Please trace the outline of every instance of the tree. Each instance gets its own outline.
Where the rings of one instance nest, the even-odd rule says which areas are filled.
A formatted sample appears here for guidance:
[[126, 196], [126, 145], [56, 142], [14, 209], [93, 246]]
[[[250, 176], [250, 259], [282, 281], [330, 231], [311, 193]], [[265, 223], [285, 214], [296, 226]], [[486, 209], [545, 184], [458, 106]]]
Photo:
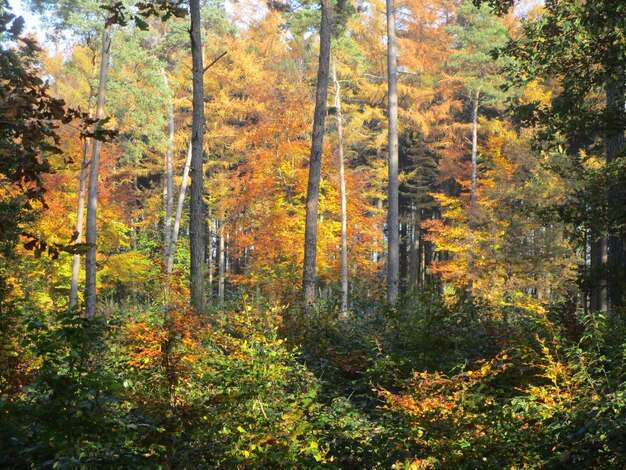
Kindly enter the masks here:
[[[58, 131], [61, 124], [66, 124], [76, 117], [87, 117], [77, 112], [65, 109], [65, 102], [49, 95], [49, 85], [39, 75], [39, 65], [36, 54], [41, 50], [34, 39], [22, 36], [24, 24], [23, 18], [13, 15], [7, 2], [2, 2], [0, 6], [0, 85], [0, 108], [3, 118], [0, 122], [0, 179], [2, 186], [0, 205], [0, 238], [2, 254], [9, 254], [17, 243], [19, 234], [19, 225], [28, 218], [37, 204], [45, 207], [45, 188], [42, 176], [53, 171], [49, 159], [62, 153]], [[32, 239], [28, 246], [35, 250], [48, 249], [40, 240]], [[53, 254], [51, 245], [49, 253]]]
[[477, 139], [478, 129], [478, 120], [480, 111], [481, 101], [485, 104], [493, 104], [496, 100], [503, 101], [504, 97], [500, 89], [504, 82], [502, 70], [506, 64], [505, 57], [495, 61], [491, 54], [496, 48], [504, 46], [508, 37], [506, 27], [490, 11], [487, 7], [477, 8], [468, 0], [461, 3], [458, 8], [456, 18], [456, 24], [447, 28], [453, 38], [455, 45], [455, 51], [451, 57], [451, 67], [455, 74], [454, 78], [460, 80], [463, 87], [468, 92], [471, 105], [472, 136], [471, 143], [471, 199], [470, 207], [473, 212], [476, 207], [476, 191], [478, 143]]
[[[168, 275], [171, 271], [169, 265], [169, 259], [170, 253], [173, 248], [172, 239], [172, 223], [174, 195], [173, 174], [173, 166], [172, 157], [174, 146], [175, 126], [174, 119], [175, 121], [173, 99], [170, 92], [170, 99], [168, 105], [168, 146], [166, 153], [164, 175], [164, 195], [165, 215], [163, 243], [164, 249], [164, 259], [168, 267], [167, 271]], [[162, 74], [166, 86], [169, 90], [169, 83], [165, 69], [162, 67]]]
[[191, 25], [190, 30], [192, 61], [193, 89], [193, 108], [191, 150], [191, 184], [190, 229], [189, 234], [190, 240], [191, 262], [190, 269], [191, 303], [197, 313], [201, 314], [204, 309], [204, 251], [205, 247], [204, 238], [205, 217], [204, 196], [203, 150], [204, 134], [204, 71], [201, 27], [200, 4], [199, 0], [190, 0], [190, 17]]
[[328, 90], [330, 59], [331, 33], [331, 0], [321, 0], [320, 52], [317, 78], [315, 107], [307, 193], [304, 250], [304, 266], [303, 281], [304, 301], [306, 310], [310, 312], [316, 299], [316, 267], [317, 245], [317, 231], [320, 182], [327, 94]]
[[567, 180], [543, 168], [541, 154], [531, 149], [532, 132], [524, 131], [518, 134], [510, 121], [503, 117], [491, 120], [483, 119], [481, 123], [485, 140], [482, 146], [483, 164], [483, 175], [476, 189], [477, 204], [474, 211], [467, 211], [469, 195], [453, 197], [441, 193], [434, 195], [441, 205], [442, 219], [426, 221], [430, 237], [439, 252], [446, 251], [449, 256], [434, 263], [432, 268], [448, 286], [454, 287], [459, 294], [455, 300], [460, 300], [471, 280], [473, 288], [472, 296], [486, 304], [501, 306], [514, 306], [540, 311], [548, 304], [565, 302], [571, 294], [576, 268], [576, 256], [566, 238], [565, 224], [546, 220], [542, 212], [551, 202], [566, 193]]
[[346, 192], [343, 137], [343, 128], [341, 108], [341, 86], [337, 76], [336, 61], [333, 57], [332, 66], [332, 76], [335, 90], [334, 105], [336, 114], [337, 130], [337, 146], [340, 186], [340, 201], [341, 205], [340, 209], [341, 225], [341, 309], [342, 315], [346, 316], [348, 309], [348, 259], [347, 236], [347, 211]]
[[[92, 143], [92, 151], [89, 166], [89, 179], [87, 185], [87, 217], [85, 233], [86, 241], [91, 247], [86, 255], [85, 266], [86, 275], [85, 288], [85, 306], [87, 318], [95, 317], [96, 301], [96, 226], [97, 198], [100, 154], [102, 143], [96, 139]], [[72, 29], [83, 35], [90, 35], [95, 22], [102, 21], [102, 12], [94, 2], [86, 2], [87, 20], [77, 20], [73, 13], [76, 5], [73, 1], [59, 3], [44, 1], [32, 1], [32, 5], [39, 13], [46, 13], [53, 17], [50, 21], [57, 30]], [[106, 20], [102, 33], [98, 87], [96, 97], [94, 135], [100, 130], [101, 120], [104, 116], [104, 108], [108, 83], [112, 21]], [[75, 295], [73, 292], [70, 297], [70, 303], [75, 302]], [[79, 206], [83, 204], [80, 200]]]
[[[593, 184], [580, 190], [567, 206], [562, 207], [562, 215], [573, 224], [589, 234], [583, 243], [589, 244], [590, 264], [587, 279], [592, 310], [606, 311], [613, 306], [619, 308], [624, 302], [626, 275], [626, 215], [622, 201], [624, 197], [624, 121], [625, 69], [626, 45], [623, 40], [623, 32], [626, 27], [623, 4], [612, 0], [588, 1], [558, 0], [546, 4], [541, 14], [524, 24], [524, 35], [511, 41], [501, 52], [515, 59], [510, 71], [515, 83], [526, 83], [533, 80], [557, 79], [561, 89], [547, 105], [537, 102], [518, 107], [518, 115], [525, 123], [539, 127], [537, 143], [546, 151], [559, 156], [566, 147], [570, 163], [576, 168], [584, 168], [584, 157], [604, 154], [605, 164], [596, 178], [592, 177], [588, 181], [604, 180], [604, 190], [598, 195]], [[513, 1], [496, 0], [488, 2], [500, 10], [506, 10]], [[599, 96], [603, 96], [604, 105], [599, 105]]]
[[387, 0], [386, 4], [387, 26], [387, 64], [388, 86], [388, 189], [387, 208], [388, 212], [387, 223], [388, 249], [387, 266], [388, 270], [387, 279], [387, 299], [391, 302], [397, 301], [399, 290], [399, 194], [398, 171], [398, 107], [397, 84], [397, 56], [396, 33], [396, 12], [394, 0]]
[[181, 184], [179, 189], [177, 205], [170, 236], [169, 244], [167, 247], [166, 272], [168, 275], [172, 272], [174, 261], [174, 257], [180, 229], [180, 225], [184, 206], [184, 202], [187, 188], [192, 155], [191, 141], [188, 148], [187, 155], [184, 165]]
[[[80, 171], [78, 196], [77, 213], [75, 228], [75, 239], [77, 243], [81, 243], [83, 238], [85, 202], [85, 196], [87, 179], [89, 164], [89, 151], [91, 142], [89, 138], [85, 138], [84, 140]], [[81, 256], [77, 254], [73, 256], [72, 265], [72, 274], [69, 301], [69, 307], [72, 308], [76, 306], [78, 299], [79, 280]], [[90, 80], [89, 88], [88, 105], [88, 115], [92, 118], [94, 105], [93, 101], [96, 96], [97, 89]], [[93, 58], [93, 66], [91, 76], [94, 81], [97, 69], [96, 55], [94, 51]]]
[[[486, 6], [479, 8], [475, 7], [470, 0], [462, 1], [457, 10], [456, 24], [448, 28], [455, 44], [456, 51], [451, 55], [451, 66], [455, 73], [454, 77], [461, 81], [463, 88], [467, 91], [471, 105], [472, 136], [471, 141], [470, 212], [470, 227], [474, 223], [477, 198], [478, 124], [481, 102], [494, 104], [494, 99], [503, 99], [499, 88], [504, 82], [501, 71], [505, 64], [502, 58], [498, 61], [492, 58], [491, 53], [495, 48], [503, 46], [507, 39], [507, 31], [503, 24]], [[468, 284], [468, 293], [472, 294], [472, 278]]]
[[[89, 168], [89, 177], [87, 199], [86, 242], [94, 246], [86, 253], [85, 266], [86, 277], [85, 284], [85, 306], [87, 318], [94, 318], [96, 311], [96, 286], [97, 282], [96, 251], [97, 237], [96, 224], [97, 218], [98, 184], [100, 161], [101, 141], [95, 140], [92, 146], [92, 153]], [[103, 117], [108, 83], [111, 39], [111, 25], [107, 23], [102, 34], [102, 48], [100, 56], [100, 68], [95, 112], [96, 126], [100, 125], [100, 121]], [[93, 131], [97, 133], [97, 126]]]

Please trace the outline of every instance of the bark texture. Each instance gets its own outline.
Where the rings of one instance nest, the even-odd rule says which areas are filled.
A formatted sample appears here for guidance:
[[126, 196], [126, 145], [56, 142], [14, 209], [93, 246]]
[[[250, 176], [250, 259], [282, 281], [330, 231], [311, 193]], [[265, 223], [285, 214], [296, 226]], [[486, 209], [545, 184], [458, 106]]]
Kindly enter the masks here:
[[[77, 208], [77, 217], [75, 227], [75, 243], [82, 243], [83, 239], [84, 220], [86, 187], [89, 164], [89, 150], [91, 146], [91, 139], [86, 137], [83, 144], [83, 149], [81, 161], [81, 169], [79, 179], [79, 184]], [[69, 302], [69, 307], [72, 308], [77, 305], [78, 297], [78, 287], [81, 257], [78, 255], [73, 255], [71, 284]], [[94, 110], [94, 105], [93, 101], [97, 93], [97, 88], [90, 84], [90, 92], [88, 98], [88, 116], [92, 119]], [[92, 79], [94, 79], [97, 71], [97, 64], [94, 52]]]
[[223, 222], [220, 223], [219, 236], [219, 247], [218, 270], [218, 299], [222, 305], [224, 301], [224, 287], [225, 265], [226, 260], [225, 257], [225, 235]]
[[180, 224], [188, 182], [192, 153], [191, 142], [190, 142], [184, 167], [183, 174], [178, 196], [177, 207], [173, 225], [172, 232], [168, 254], [166, 268], [168, 276], [172, 271], [175, 252], [180, 228]]
[[388, 206], [387, 229], [388, 233], [387, 282], [387, 299], [391, 302], [397, 302], [399, 290], [399, 194], [398, 171], [398, 110], [397, 87], [397, 56], [396, 33], [396, 14], [394, 0], [386, 0], [387, 28], [387, 41], [388, 49], [387, 54], [388, 78]]
[[192, 59], [193, 93], [193, 106], [191, 147], [192, 151], [191, 161], [190, 228], [189, 232], [190, 242], [190, 277], [191, 303], [197, 314], [204, 312], [204, 307], [204, 239], [205, 211], [203, 198], [204, 192], [203, 157], [204, 105], [203, 77], [204, 73], [201, 29], [200, 0], [189, 0], [190, 9], [191, 25], [190, 31]]
[[341, 90], [340, 83], [337, 78], [336, 63], [333, 59], [332, 66], [332, 71], [333, 81], [335, 89], [334, 104], [336, 112], [337, 130], [338, 162], [339, 168], [341, 210], [341, 316], [345, 318], [348, 311], [348, 260], [347, 237], [347, 203], [343, 146], [343, 131], [341, 107]]
[[[98, 183], [102, 142], [94, 139], [92, 149], [92, 155], [89, 170], [89, 176], [87, 200], [86, 242], [94, 245], [86, 254], [85, 270], [86, 274], [85, 299], [86, 317], [92, 319], [96, 313], [96, 277], [97, 273], [96, 260], [96, 250], [97, 233], [96, 229], [97, 213]], [[108, 83], [111, 39], [111, 26], [107, 25], [103, 30], [100, 68], [95, 117], [97, 121], [103, 117]], [[98, 121], [94, 126], [98, 127]]]
[[602, 236], [591, 242], [590, 258], [593, 281], [593, 286], [591, 290], [590, 303], [591, 312], [598, 312], [596, 311], [608, 312], [608, 290], [606, 274], [606, 266], [608, 259], [608, 244], [606, 236]]
[[320, 52], [317, 79], [315, 108], [307, 193], [305, 231], [304, 262], [303, 285], [305, 309], [310, 312], [316, 299], [316, 264], [317, 242], [317, 225], [323, 144], [329, 76], [331, 32], [331, 0], [321, 0], [322, 12], [320, 32]]
[[[623, 229], [611, 229], [607, 242], [607, 286], [609, 307], [615, 309], [624, 306], [624, 290], [626, 282], [626, 236]], [[622, 153], [626, 145], [625, 128], [626, 110], [626, 99], [624, 86], [614, 86], [607, 89], [607, 109], [613, 118], [606, 135], [605, 141], [606, 163], [610, 164], [623, 157]], [[612, 184], [608, 189], [608, 202], [609, 220], [619, 220], [624, 211], [623, 207], [626, 200], [626, 191], [622, 184]]]

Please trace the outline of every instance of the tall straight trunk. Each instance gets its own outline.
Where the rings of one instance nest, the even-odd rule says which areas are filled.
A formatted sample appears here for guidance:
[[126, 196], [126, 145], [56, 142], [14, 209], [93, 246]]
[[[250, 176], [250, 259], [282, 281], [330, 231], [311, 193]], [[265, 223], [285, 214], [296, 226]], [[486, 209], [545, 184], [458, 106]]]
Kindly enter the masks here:
[[[89, 164], [89, 159], [88, 155], [91, 144], [91, 138], [85, 137], [83, 145], [83, 150], [81, 162], [81, 169], [79, 179], [79, 184], [77, 210], [77, 217], [75, 227], [75, 243], [81, 243], [83, 238], [84, 215], [85, 209], [85, 199], [86, 187]], [[73, 255], [71, 285], [69, 301], [69, 307], [72, 308], [77, 305], [78, 295], [78, 283], [79, 281], [81, 258], [79, 254]], [[96, 87], [90, 84], [90, 90], [88, 98], [88, 117], [93, 118], [94, 106], [93, 99], [95, 98], [97, 91]], [[92, 80], [95, 79], [97, 68], [96, 58], [94, 53], [92, 76]]]
[[193, 93], [192, 132], [191, 187], [190, 214], [190, 276], [191, 303], [197, 314], [202, 313], [204, 308], [204, 282], [204, 228], [205, 214], [203, 197], [204, 189], [203, 166], [204, 103], [203, 76], [204, 72], [203, 59], [203, 51], [201, 31], [200, 0], [189, 0], [191, 23], [190, 31], [192, 59]]
[[[475, 240], [473, 235], [477, 197], [477, 138], [478, 116], [480, 94], [480, 90], [476, 90], [472, 98], [472, 137], [471, 160], [470, 202], [470, 212], [469, 223], [471, 246]], [[473, 284], [472, 273], [474, 264], [473, 259], [473, 249], [469, 254], [470, 258], [468, 262], [468, 273], [469, 277], [467, 291], [470, 301], [473, 295]]]
[[225, 232], [223, 222], [221, 222], [219, 230], [219, 247], [218, 270], [218, 299], [222, 305], [224, 301], [224, 288], [225, 264]]
[[608, 312], [608, 289], [606, 275], [606, 265], [608, 258], [608, 248], [607, 237], [603, 236], [591, 242], [591, 272], [594, 279], [593, 286], [591, 290], [590, 303], [590, 307], [593, 312], [597, 311]]
[[[169, 250], [171, 246], [172, 230], [173, 203], [174, 199], [173, 190], [173, 169], [172, 156], [174, 145], [174, 136], [175, 132], [174, 121], [174, 112], [172, 99], [170, 95], [168, 106], [168, 146], [165, 157], [164, 192], [165, 213], [164, 234], [164, 258], [166, 263], [169, 255]], [[161, 69], [166, 87], [169, 91], [169, 83], [165, 69]]]
[[210, 218], [208, 227], [207, 254], [207, 263], [208, 285], [208, 298], [212, 300], [213, 294], [213, 266], [214, 262], [213, 253], [213, 230], [214, 222]]
[[179, 191], [178, 198], [177, 207], [173, 225], [171, 238], [168, 253], [166, 267], [167, 275], [171, 274], [173, 268], [173, 264], [177, 241], [178, 239], [181, 219], [187, 187], [192, 155], [192, 146], [190, 141], [188, 149], [187, 157], [185, 162], [181, 184]]
[[423, 235], [421, 230], [418, 231], [417, 262], [417, 285], [420, 290], [424, 290], [426, 282], [425, 270], [426, 263], [424, 259], [424, 244]]
[[407, 223], [399, 222], [399, 229], [400, 236], [399, 243], [399, 290], [402, 292], [406, 292], [406, 281], [408, 277], [410, 244], [407, 236], [409, 232]]
[[470, 204], [472, 219], [476, 208], [477, 194], [477, 137], [478, 115], [480, 95], [480, 90], [476, 90], [472, 99], [472, 140], [471, 163], [471, 181]]
[[331, 16], [332, 0], [321, 0], [322, 10], [320, 32], [320, 51], [317, 77], [316, 96], [308, 185], [307, 190], [306, 211], [304, 255], [303, 285], [305, 309], [310, 313], [316, 298], [316, 264], [317, 242], [317, 224], [324, 132], [326, 109], [327, 91], [329, 78], [331, 32]]
[[230, 232], [229, 232], [225, 234], [225, 272], [228, 273], [232, 273], [232, 261], [233, 261], [230, 255], [231, 240], [230, 239]]
[[[86, 316], [90, 319], [96, 315], [96, 278], [97, 274], [96, 259], [96, 247], [97, 235], [96, 231], [98, 184], [100, 157], [102, 142], [94, 139], [92, 149], [92, 155], [89, 170], [89, 176], [87, 202], [86, 242], [94, 246], [86, 254], [85, 270], [86, 274], [85, 297]], [[108, 83], [111, 39], [111, 25], [107, 25], [103, 30], [100, 68], [95, 117], [97, 121], [103, 117]], [[94, 126], [98, 127], [98, 121]]]
[[[626, 282], [626, 237], [623, 230], [617, 232], [613, 227], [609, 227], [609, 236], [607, 242], [608, 253], [607, 264], [607, 272], [608, 276], [607, 283], [610, 308], [614, 309], [624, 306], [624, 286]], [[607, 108], [611, 114], [615, 116], [605, 138], [605, 155], [607, 164], [611, 164], [619, 158], [623, 158], [621, 154], [626, 146], [625, 125], [626, 114], [625, 110], [626, 100], [624, 86], [611, 86], [606, 91]], [[626, 198], [626, 191], [622, 185], [611, 184], [607, 192], [609, 221], [615, 220], [622, 209]]]
[[387, 299], [391, 302], [397, 302], [399, 290], [399, 194], [398, 171], [398, 110], [397, 87], [397, 57], [396, 34], [396, 14], [394, 0], [386, 0], [387, 29], [387, 43], [388, 47], [387, 54], [388, 76], [388, 208], [387, 227], [388, 231], [387, 286]]
[[410, 230], [410, 234], [409, 241], [410, 245], [409, 252], [409, 291], [416, 291], [418, 287], [419, 264], [418, 263], [418, 246], [419, 240], [418, 230], [419, 220], [416, 208], [412, 206], [411, 210], [411, 214], [410, 218], [411, 222], [409, 230]]
[[337, 77], [335, 60], [333, 58], [332, 65], [332, 74], [335, 90], [334, 105], [336, 110], [338, 157], [340, 186], [341, 214], [341, 292], [341, 316], [345, 317], [348, 310], [348, 261], [347, 238], [347, 205], [346, 186], [344, 168], [343, 137], [343, 133], [341, 107], [341, 88]]

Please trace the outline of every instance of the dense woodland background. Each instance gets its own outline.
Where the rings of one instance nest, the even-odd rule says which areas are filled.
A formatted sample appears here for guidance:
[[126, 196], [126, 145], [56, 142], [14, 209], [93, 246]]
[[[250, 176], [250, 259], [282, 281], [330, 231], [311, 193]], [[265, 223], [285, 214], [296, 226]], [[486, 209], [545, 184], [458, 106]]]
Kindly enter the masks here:
[[28, 0], [23, 4], [39, 17], [47, 41], [39, 45], [4, 0], [0, 10], [0, 462], [2, 468], [626, 468], [626, 4], [619, 0], [552, 0], [516, 4], [511, 0], [303, 1], [175, 1]]

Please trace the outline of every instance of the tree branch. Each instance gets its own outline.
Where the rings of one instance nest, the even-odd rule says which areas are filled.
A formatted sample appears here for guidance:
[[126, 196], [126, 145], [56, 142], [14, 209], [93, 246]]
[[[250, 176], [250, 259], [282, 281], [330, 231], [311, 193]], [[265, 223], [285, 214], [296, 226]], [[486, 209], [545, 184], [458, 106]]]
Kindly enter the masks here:
[[226, 55], [228, 51], [225, 51], [215, 59], [208, 65], [205, 67], [203, 73], [205, 72], [212, 66], [221, 58]]

